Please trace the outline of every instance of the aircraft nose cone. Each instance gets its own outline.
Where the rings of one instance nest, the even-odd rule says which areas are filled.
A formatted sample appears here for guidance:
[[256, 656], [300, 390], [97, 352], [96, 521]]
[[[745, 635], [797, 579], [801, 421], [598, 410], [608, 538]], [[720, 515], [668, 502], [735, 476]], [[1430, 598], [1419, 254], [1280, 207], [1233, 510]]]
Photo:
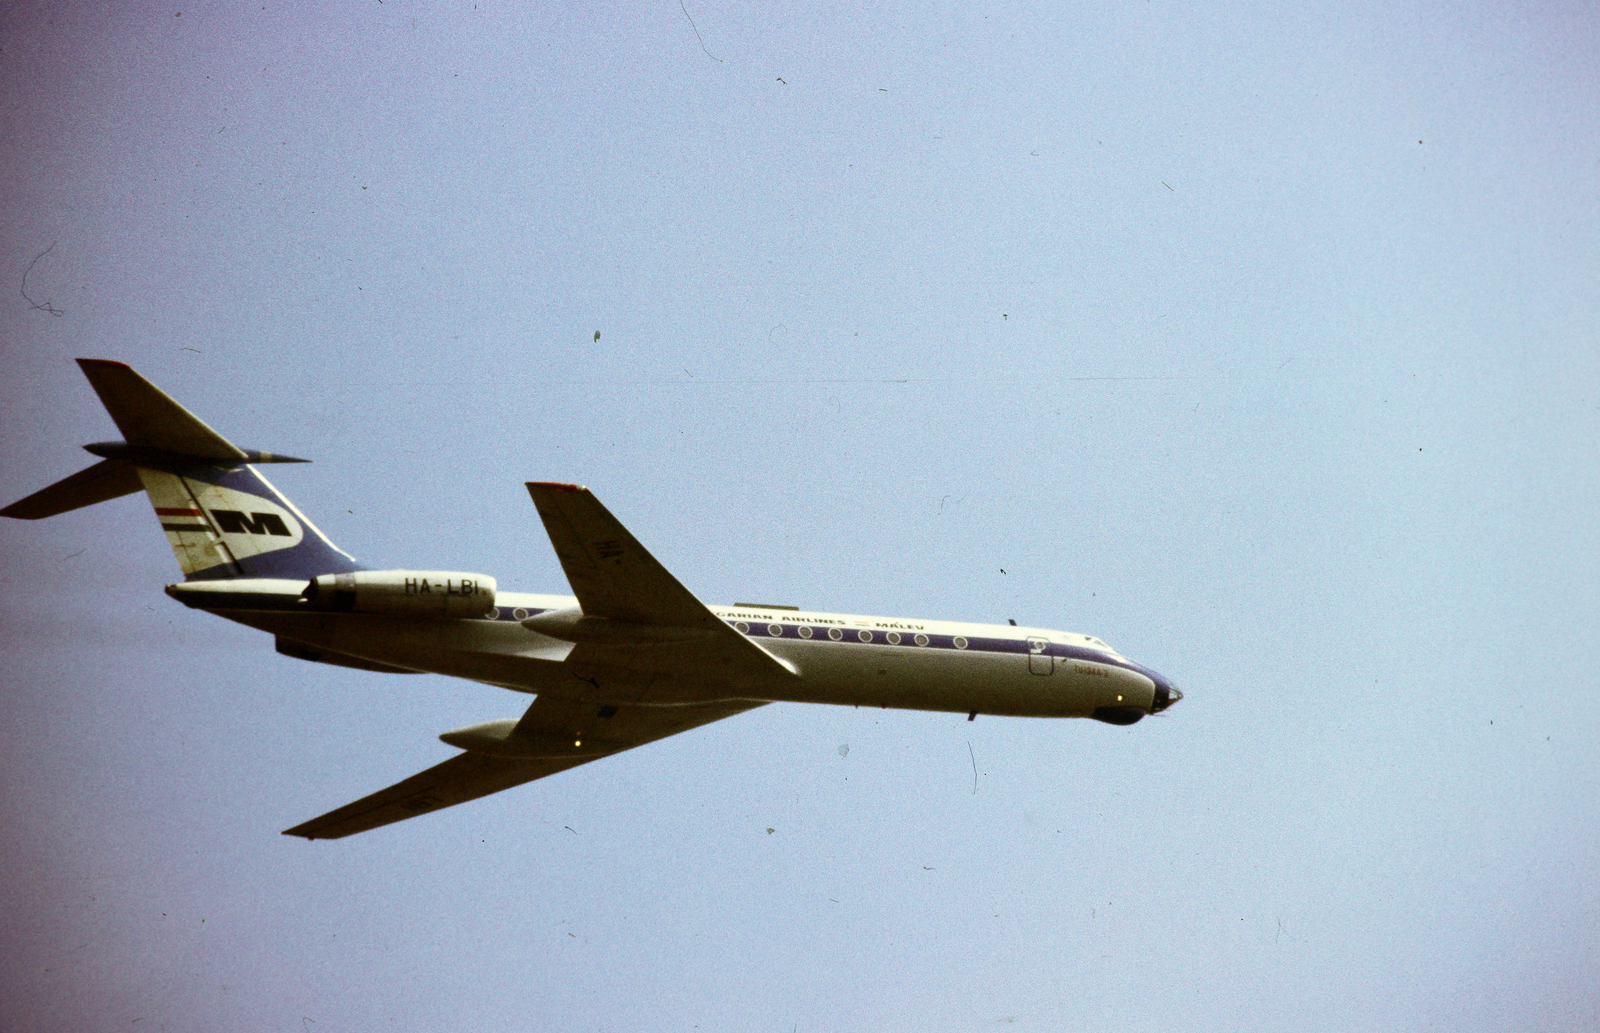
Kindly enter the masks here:
[[1178, 688], [1165, 678], [1157, 678], [1154, 698], [1151, 709], [1151, 713], [1160, 713], [1184, 697]]

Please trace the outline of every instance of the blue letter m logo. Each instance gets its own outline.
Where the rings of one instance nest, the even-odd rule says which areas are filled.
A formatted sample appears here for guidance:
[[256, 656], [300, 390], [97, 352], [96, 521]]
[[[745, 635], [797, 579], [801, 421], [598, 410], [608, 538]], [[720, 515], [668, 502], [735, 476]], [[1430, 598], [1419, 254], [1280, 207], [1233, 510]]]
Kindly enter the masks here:
[[226, 533], [245, 533], [257, 535], [266, 534], [289, 537], [293, 536], [279, 516], [272, 513], [259, 513], [247, 514], [240, 511], [213, 509], [211, 514], [220, 530]]

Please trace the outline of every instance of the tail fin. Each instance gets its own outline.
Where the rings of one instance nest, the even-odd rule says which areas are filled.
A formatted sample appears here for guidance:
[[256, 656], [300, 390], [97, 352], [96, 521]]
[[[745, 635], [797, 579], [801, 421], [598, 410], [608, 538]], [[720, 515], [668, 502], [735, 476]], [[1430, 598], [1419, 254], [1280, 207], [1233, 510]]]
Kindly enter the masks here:
[[124, 437], [124, 441], [84, 446], [103, 461], [0, 510], [0, 515], [35, 520], [142, 490], [146, 491], [187, 580], [258, 578], [308, 578], [363, 569], [352, 557], [337, 548], [297, 508], [262, 476], [251, 464], [307, 461], [238, 448], [124, 363], [81, 358], [77, 361]]

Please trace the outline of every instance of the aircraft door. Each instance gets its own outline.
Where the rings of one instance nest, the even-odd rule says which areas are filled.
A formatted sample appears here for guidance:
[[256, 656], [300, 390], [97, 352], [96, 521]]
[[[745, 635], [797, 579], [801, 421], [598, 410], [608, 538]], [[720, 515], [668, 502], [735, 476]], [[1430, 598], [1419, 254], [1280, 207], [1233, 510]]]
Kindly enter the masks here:
[[1031, 673], [1039, 675], [1050, 675], [1053, 671], [1053, 658], [1047, 654], [1048, 639], [1031, 637], [1027, 639], [1029, 650], [1029, 669]]

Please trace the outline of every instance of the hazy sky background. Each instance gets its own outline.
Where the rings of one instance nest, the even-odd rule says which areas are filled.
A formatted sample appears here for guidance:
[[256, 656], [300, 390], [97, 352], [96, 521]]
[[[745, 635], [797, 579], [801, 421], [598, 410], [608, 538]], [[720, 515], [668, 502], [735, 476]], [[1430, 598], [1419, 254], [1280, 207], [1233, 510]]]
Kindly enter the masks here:
[[568, 590], [521, 482], [584, 482], [702, 599], [1055, 627], [1097, 635], [1179, 682], [1184, 702], [1133, 727], [778, 704], [478, 802], [341, 841], [305, 843], [280, 831], [451, 756], [438, 732], [521, 713], [523, 697], [470, 683], [339, 670], [276, 656], [269, 637], [178, 606], [159, 590], [179, 572], [142, 496], [1, 530], [0, 1027], [21, 1030], [1285, 1030], [1592, 1030], [1600, 1028], [1600, 547], [1600, 14], [1592, 4], [886, 4], [852, 8], [742, 3], [221, 5], [12, 3], [0, 8], [0, 296], [0, 501], [11, 502], [93, 461], [76, 446], [118, 436], [71, 358], [124, 359], [239, 444], [318, 460], [268, 473], [334, 540], [372, 566], [481, 570], [513, 590]]

